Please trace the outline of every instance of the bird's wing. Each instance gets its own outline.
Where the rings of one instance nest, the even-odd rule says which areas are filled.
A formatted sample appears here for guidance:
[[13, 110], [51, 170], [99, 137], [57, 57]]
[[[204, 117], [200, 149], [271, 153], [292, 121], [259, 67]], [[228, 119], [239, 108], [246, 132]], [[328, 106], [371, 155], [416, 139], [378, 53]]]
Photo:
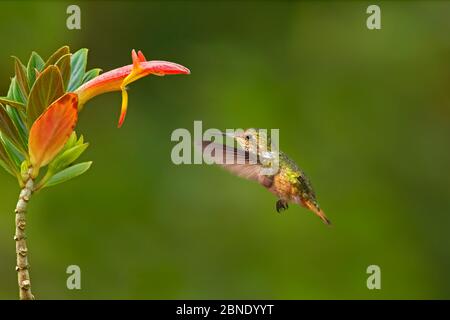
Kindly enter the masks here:
[[240, 177], [256, 181], [268, 188], [273, 184], [273, 176], [269, 176], [261, 174], [262, 166], [257, 157], [244, 150], [203, 140], [203, 150], [208, 149], [205, 155], [212, 160], [213, 163], [220, 165], [227, 170]]

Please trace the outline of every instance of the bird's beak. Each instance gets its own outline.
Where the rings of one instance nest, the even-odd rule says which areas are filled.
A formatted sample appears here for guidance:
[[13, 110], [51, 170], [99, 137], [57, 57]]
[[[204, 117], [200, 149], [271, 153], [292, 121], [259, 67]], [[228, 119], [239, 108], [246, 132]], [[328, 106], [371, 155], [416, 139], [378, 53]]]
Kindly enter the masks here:
[[228, 133], [223, 133], [221, 134], [225, 137], [234, 138], [232, 139], [236, 138], [236, 134], [234, 133], [230, 133], [226, 132]]

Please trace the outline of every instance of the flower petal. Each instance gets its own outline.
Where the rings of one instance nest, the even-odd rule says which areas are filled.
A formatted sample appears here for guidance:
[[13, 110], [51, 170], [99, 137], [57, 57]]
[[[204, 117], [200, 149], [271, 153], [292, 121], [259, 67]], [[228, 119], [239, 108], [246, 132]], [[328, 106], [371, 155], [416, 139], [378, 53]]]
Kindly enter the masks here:
[[171, 62], [156, 60], [149, 61], [143, 62], [142, 61], [141, 66], [145, 75], [151, 74], [158, 75], [163, 75], [184, 74], [190, 74], [190, 70], [184, 66]]
[[139, 50], [137, 56], [138, 54], [139, 61], [141, 62], [145, 62], [147, 61], [143, 53], [141, 53], [143, 52]]
[[33, 177], [37, 176], [40, 168], [48, 164], [61, 150], [75, 128], [78, 116], [77, 106], [78, 104], [78, 98], [76, 94], [72, 93], [67, 93], [51, 104], [43, 114], [35, 121], [30, 130], [29, 143], [29, 147], [30, 163], [33, 168]]
[[122, 82], [120, 87], [122, 94], [122, 100], [121, 111], [119, 120], [118, 125], [118, 129], [122, 126], [126, 116], [128, 103], [128, 94], [126, 90], [126, 86], [130, 83], [135, 81], [145, 76], [142, 71], [141, 63], [142, 59], [145, 63], [145, 58], [140, 50], [138, 55], [134, 49], [132, 51], [132, 56], [133, 66], [131, 72], [125, 78]]
[[122, 126], [126, 116], [128, 103], [128, 94], [125, 87], [123, 87], [122, 90], [122, 100], [121, 111], [118, 124], [118, 128], [120, 128]]

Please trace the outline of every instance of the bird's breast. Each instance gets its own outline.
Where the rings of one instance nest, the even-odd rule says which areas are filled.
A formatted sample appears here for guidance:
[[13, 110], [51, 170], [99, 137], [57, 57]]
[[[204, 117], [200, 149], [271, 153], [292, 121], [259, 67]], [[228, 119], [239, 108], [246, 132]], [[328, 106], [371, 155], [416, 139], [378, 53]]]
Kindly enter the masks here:
[[273, 193], [280, 198], [286, 200], [292, 200], [295, 198], [294, 197], [298, 196], [298, 188], [293, 184], [290, 181], [287, 176], [283, 174], [283, 172], [278, 173], [274, 178], [273, 184], [270, 190]]

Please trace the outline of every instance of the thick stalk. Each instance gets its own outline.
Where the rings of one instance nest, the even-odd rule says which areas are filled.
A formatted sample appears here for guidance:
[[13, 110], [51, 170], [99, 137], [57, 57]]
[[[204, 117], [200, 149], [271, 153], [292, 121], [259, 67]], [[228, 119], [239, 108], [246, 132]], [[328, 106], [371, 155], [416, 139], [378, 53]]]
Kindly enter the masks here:
[[29, 170], [25, 185], [20, 193], [18, 202], [15, 211], [16, 215], [15, 222], [15, 234], [14, 239], [16, 242], [16, 256], [17, 264], [16, 268], [18, 275], [19, 294], [21, 300], [33, 300], [34, 298], [31, 292], [31, 284], [29, 272], [28, 251], [25, 232], [26, 226], [26, 211], [28, 202], [33, 192], [34, 182], [30, 175], [31, 169]]

